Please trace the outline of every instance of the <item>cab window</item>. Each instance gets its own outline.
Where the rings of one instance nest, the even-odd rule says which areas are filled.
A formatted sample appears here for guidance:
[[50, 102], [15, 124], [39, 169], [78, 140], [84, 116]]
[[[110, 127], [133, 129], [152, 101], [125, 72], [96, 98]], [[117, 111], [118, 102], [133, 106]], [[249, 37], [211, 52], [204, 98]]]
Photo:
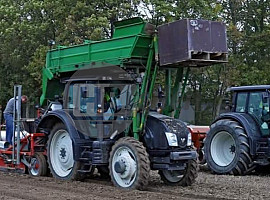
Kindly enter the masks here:
[[246, 107], [247, 97], [248, 96], [246, 92], [242, 92], [244, 93], [238, 93], [237, 96], [236, 107], [235, 111], [238, 112], [244, 112], [246, 111]]
[[255, 115], [259, 120], [262, 115], [263, 104], [262, 99], [262, 92], [251, 92], [249, 96], [248, 111], [248, 113]]

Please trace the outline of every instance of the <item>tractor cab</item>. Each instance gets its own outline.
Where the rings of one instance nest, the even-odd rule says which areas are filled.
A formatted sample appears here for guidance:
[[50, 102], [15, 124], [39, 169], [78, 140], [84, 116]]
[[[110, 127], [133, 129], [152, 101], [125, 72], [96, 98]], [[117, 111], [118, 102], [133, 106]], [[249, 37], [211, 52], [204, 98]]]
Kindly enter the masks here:
[[230, 90], [234, 92], [233, 99], [233, 104], [232, 111], [238, 113], [244, 113], [251, 116], [260, 127], [261, 132], [263, 136], [269, 135], [269, 129], [270, 125], [269, 94], [270, 85], [264, 85], [260, 86], [250, 86], [236, 87], [232, 87]]
[[[129, 127], [132, 121], [132, 114], [131, 110], [134, 102], [134, 92], [136, 88], [134, 84], [134, 80], [130, 78], [127, 72], [118, 67], [110, 67], [102, 69], [89, 69], [80, 71], [67, 81], [65, 89], [63, 107], [71, 115], [75, 122], [76, 126], [82, 134], [91, 138], [98, 138], [101, 140], [108, 138], [113, 137], [122, 132], [129, 131]], [[86, 78], [81, 76], [81, 74], [88, 74]], [[104, 71], [108, 72], [108, 74], [104, 76]]]

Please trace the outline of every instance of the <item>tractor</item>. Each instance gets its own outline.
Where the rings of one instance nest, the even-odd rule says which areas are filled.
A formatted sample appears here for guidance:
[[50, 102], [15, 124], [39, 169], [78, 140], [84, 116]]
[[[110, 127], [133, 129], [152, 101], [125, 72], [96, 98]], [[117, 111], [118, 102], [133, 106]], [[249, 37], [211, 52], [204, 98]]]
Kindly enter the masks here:
[[270, 115], [269, 108], [269, 93], [270, 85], [259, 85], [257, 86], [249, 86], [235, 87], [229, 88], [233, 93], [231, 112], [221, 114], [212, 124], [205, 140], [205, 154], [207, 163], [209, 167], [214, 173], [223, 174], [244, 175], [254, 170], [266, 170], [269, 166], [270, 162], [269, 161], [270, 155], [269, 147], [270, 143], [269, 130]]
[[[115, 186], [127, 189], [143, 189], [148, 185], [150, 170], [158, 170], [160, 177], [166, 184], [188, 186], [195, 182], [197, 175], [197, 153], [192, 144], [191, 134], [185, 123], [178, 119], [189, 73], [191, 67], [200, 67], [227, 62], [226, 30], [223, 23], [204, 20], [192, 20], [188, 19], [180, 20], [157, 27], [144, 21], [140, 18], [133, 18], [117, 22], [113, 25], [115, 29], [112, 38], [100, 41], [86, 41], [82, 44], [67, 47], [60, 46], [47, 52], [46, 64], [43, 69], [42, 92], [40, 103], [42, 114], [35, 122], [36, 126], [35, 132], [30, 134], [32, 141], [30, 157], [24, 161], [32, 174], [44, 175], [47, 163], [53, 177], [64, 180], [81, 180], [93, 173], [95, 168], [101, 174], [110, 178]], [[165, 80], [165, 101], [161, 114], [151, 107], [153, 94], [155, 90], [155, 84], [158, 74], [164, 70]], [[17, 164], [21, 160], [17, 154]], [[37, 133], [40, 140], [34, 138]], [[36, 150], [39, 154], [34, 156]]]

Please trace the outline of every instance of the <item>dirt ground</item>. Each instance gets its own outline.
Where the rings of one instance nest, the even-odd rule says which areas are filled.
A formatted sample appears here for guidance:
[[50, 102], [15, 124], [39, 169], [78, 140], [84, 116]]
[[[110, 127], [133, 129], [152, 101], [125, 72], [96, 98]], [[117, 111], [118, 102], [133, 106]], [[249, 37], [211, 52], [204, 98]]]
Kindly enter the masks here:
[[251, 175], [242, 177], [226, 176], [220, 176], [211, 174], [209, 171], [200, 171], [196, 183], [189, 187], [185, 187], [167, 186], [163, 184], [156, 172], [151, 173], [151, 178], [147, 190], [143, 191], [139, 191], [135, 190], [131, 191], [123, 190], [114, 187], [110, 181], [100, 179], [96, 172], [93, 179], [88, 179], [83, 182], [76, 182], [60, 181], [50, 177], [32, 177], [28, 175], [0, 172], [0, 199], [71, 199], [133, 199], [180, 199], [184, 200], [191, 199], [270, 199], [270, 176], [265, 176]]

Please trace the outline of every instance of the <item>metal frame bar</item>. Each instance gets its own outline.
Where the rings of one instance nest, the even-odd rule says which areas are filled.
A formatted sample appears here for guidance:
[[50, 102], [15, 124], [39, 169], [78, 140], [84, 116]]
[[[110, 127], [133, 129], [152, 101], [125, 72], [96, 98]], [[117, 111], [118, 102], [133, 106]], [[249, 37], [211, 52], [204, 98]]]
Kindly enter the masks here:
[[178, 119], [180, 115], [182, 104], [184, 96], [185, 89], [187, 84], [188, 77], [189, 77], [190, 70], [189, 66], [186, 71], [184, 82], [182, 86], [182, 88], [178, 103], [178, 105], [175, 111], [174, 118]]
[[[135, 97], [136, 107], [135, 105], [132, 112], [134, 117], [132, 118], [133, 122], [132, 131], [133, 129], [133, 135], [135, 139], [139, 140], [140, 136], [144, 129], [147, 116], [151, 104], [153, 92], [154, 87], [158, 69], [159, 68], [158, 61], [158, 45], [157, 36], [154, 36], [153, 40], [151, 44], [147, 62], [146, 68], [141, 87], [137, 85], [137, 91]], [[170, 116], [172, 115], [173, 111], [175, 111], [174, 118], [179, 118], [181, 107], [188, 78], [190, 70], [188, 67], [185, 74], [184, 82], [183, 83], [184, 68], [179, 66], [175, 79], [173, 89], [171, 88], [172, 82], [172, 69], [167, 69], [166, 72], [165, 86], [166, 90], [166, 99], [165, 108], [163, 114]], [[183, 82], [181, 89], [181, 94], [179, 97], [179, 90], [181, 82]], [[153, 68], [153, 61], [155, 62], [155, 66]]]
[[171, 87], [172, 83], [172, 72], [171, 70], [173, 69], [166, 69], [165, 78], [165, 89], [166, 99], [164, 108], [163, 113], [164, 114], [170, 116], [171, 112], [173, 111], [172, 104], [172, 91]]
[[[189, 76], [190, 68], [188, 67], [185, 72], [185, 76], [183, 81], [184, 71], [184, 67], [179, 66], [177, 70], [176, 76], [174, 81], [174, 85], [173, 88], [171, 87], [172, 83], [172, 76], [171, 69], [167, 69], [166, 71], [165, 78], [165, 89], [166, 97], [165, 106], [163, 110], [163, 114], [169, 116], [173, 117], [178, 119], [180, 115], [182, 103], [187, 82]], [[181, 90], [180, 96], [179, 97], [179, 92], [180, 88]], [[174, 111], [174, 116], [173, 114]]]
[[[150, 105], [151, 103], [153, 90], [157, 74], [158, 66], [158, 46], [157, 35], [155, 35], [151, 44], [146, 67], [145, 73], [143, 79], [141, 88], [137, 85], [137, 90], [135, 98], [135, 102], [138, 104], [133, 108], [133, 134], [135, 139], [139, 140], [140, 136], [140, 133], [142, 133], [144, 129], [147, 113], [148, 115]], [[153, 72], [152, 71], [153, 66], [153, 62], [154, 60], [155, 64]]]
[[[14, 88], [14, 99], [13, 118], [13, 135], [12, 154], [12, 161], [17, 164], [20, 164], [20, 133], [21, 115], [21, 98], [22, 92], [21, 94], [22, 89], [22, 85], [15, 85]], [[15, 143], [15, 138], [16, 140], [16, 146]], [[15, 134], [16, 133], [18, 134]]]

